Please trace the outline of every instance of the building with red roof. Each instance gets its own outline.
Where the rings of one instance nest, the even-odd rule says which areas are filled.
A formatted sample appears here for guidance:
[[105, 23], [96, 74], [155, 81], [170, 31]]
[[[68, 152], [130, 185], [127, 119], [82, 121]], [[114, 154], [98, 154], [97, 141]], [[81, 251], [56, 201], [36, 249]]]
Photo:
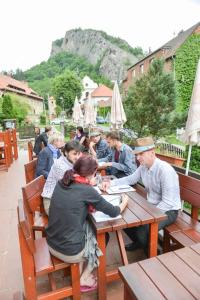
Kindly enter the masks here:
[[101, 107], [111, 106], [112, 94], [112, 90], [106, 86], [105, 85], [101, 85], [95, 89], [91, 94], [91, 97], [98, 106]]
[[43, 98], [38, 95], [35, 91], [30, 88], [26, 82], [19, 81], [11, 77], [6, 75], [0, 74], [0, 95], [5, 94], [14, 94], [19, 96], [18, 98], [20, 102], [24, 102], [28, 104], [30, 106], [29, 117], [33, 120], [37, 119], [39, 116], [43, 111]]

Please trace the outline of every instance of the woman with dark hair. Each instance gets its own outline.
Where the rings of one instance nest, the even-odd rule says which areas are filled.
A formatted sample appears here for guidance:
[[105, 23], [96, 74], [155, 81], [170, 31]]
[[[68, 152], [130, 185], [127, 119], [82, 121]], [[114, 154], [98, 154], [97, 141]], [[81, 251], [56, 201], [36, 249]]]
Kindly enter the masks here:
[[[120, 205], [118, 206], [114, 206], [105, 200], [92, 186], [95, 181], [95, 176], [98, 165], [95, 159], [90, 156], [82, 156], [75, 162], [73, 170], [66, 171], [62, 180], [58, 182], [54, 190], [51, 200], [49, 212], [49, 222], [46, 231], [49, 248], [51, 254], [68, 263], [73, 263], [80, 262], [80, 271], [81, 275], [80, 279], [81, 289], [82, 292], [95, 289], [97, 285], [96, 280], [92, 274], [93, 269], [98, 266], [98, 256], [103, 255], [98, 247], [94, 232], [87, 219], [88, 213], [88, 208], [91, 204], [96, 210], [102, 211], [112, 217], [118, 216], [125, 208], [127, 204], [127, 197], [124, 196]], [[84, 267], [84, 261], [88, 262]]]
[[76, 134], [74, 138], [74, 140], [79, 141], [80, 144], [84, 144], [84, 142], [86, 138], [83, 128], [84, 127], [78, 126], [76, 129]]
[[42, 194], [44, 207], [46, 214], [49, 215], [49, 211], [50, 201], [55, 187], [57, 182], [61, 179], [62, 179], [66, 171], [73, 168], [73, 165], [78, 159], [82, 154], [82, 150], [83, 146], [77, 141], [71, 141], [67, 142], [62, 150], [63, 154], [59, 159], [55, 160], [51, 168], [44, 186]]

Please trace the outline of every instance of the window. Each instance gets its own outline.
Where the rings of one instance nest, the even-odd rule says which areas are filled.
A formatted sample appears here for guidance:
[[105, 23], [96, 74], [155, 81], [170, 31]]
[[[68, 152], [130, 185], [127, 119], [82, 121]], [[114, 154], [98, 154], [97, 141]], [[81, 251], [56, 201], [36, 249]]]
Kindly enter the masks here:
[[140, 71], [142, 75], [144, 72], [144, 65], [142, 63], [140, 66]]
[[136, 76], [136, 72], [134, 68], [132, 72], [132, 77], [135, 77]]

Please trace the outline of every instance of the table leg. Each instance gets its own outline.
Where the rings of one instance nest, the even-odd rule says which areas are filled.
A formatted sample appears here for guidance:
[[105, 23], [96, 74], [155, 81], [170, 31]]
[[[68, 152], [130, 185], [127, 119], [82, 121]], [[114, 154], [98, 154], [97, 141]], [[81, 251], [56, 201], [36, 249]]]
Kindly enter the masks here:
[[117, 230], [116, 233], [119, 246], [119, 248], [123, 264], [123, 265], [127, 265], [128, 264], [128, 260], [126, 252], [124, 243], [121, 230]]
[[100, 233], [102, 234], [97, 234], [97, 239], [98, 245], [101, 250], [103, 254], [103, 255], [99, 257], [99, 266], [97, 271], [98, 275], [98, 299], [101, 300], [106, 300], [106, 252], [105, 237], [105, 233]]
[[158, 223], [151, 223], [149, 226], [149, 257], [152, 257], [157, 256], [157, 252], [158, 236]]

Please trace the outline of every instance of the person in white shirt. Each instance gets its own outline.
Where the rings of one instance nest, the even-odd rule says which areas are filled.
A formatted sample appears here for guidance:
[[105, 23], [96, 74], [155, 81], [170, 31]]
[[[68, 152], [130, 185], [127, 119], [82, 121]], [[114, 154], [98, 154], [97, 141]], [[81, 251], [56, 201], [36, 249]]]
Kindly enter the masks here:
[[63, 154], [59, 159], [55, 160], [54, 164], [52, 166], [44, 186], [42, 194], [44, 207], [46, 213], [49, 214], [49, 210], [50, 202], [53, 192], [57, 182], [61, 179], [62, 179], [65, 172], [73, 168], [73, 165], [78, 159], [81, 156], [82, 146], [78, 141], [71, 141], [67, 143], [66, 143], [63, 149]]
[[[178, 215], [178, 211], [181, 207], [180, 193], [178, 176], [172, 166], [166, 162], [156, 158], [154, 140], [150, 137], [136, 139], [136, 146], [134, 152], [140, 165], [133, 174], [123, 178], [114, 180], [110, 183], [106, 182], [102, 184], [102, 188], [105, 190], [111, 185], [117, 185], [121, 184], [132, 185], [136, 184], [140, 179], [145, 187], [147, 194], [147, 201], [151, 203], [163, 211], [167, 215], [167, 219], [159, 223], [159, 230], [175, 222]], [[126, 250], [131, 251], [142, 247], [146, 251], [147, 249], [149, 233], [149, 225], [141, 225], [143, 226], [125, 229], [125, 231], [131, 239], [134, 242], [125, 246]]]

